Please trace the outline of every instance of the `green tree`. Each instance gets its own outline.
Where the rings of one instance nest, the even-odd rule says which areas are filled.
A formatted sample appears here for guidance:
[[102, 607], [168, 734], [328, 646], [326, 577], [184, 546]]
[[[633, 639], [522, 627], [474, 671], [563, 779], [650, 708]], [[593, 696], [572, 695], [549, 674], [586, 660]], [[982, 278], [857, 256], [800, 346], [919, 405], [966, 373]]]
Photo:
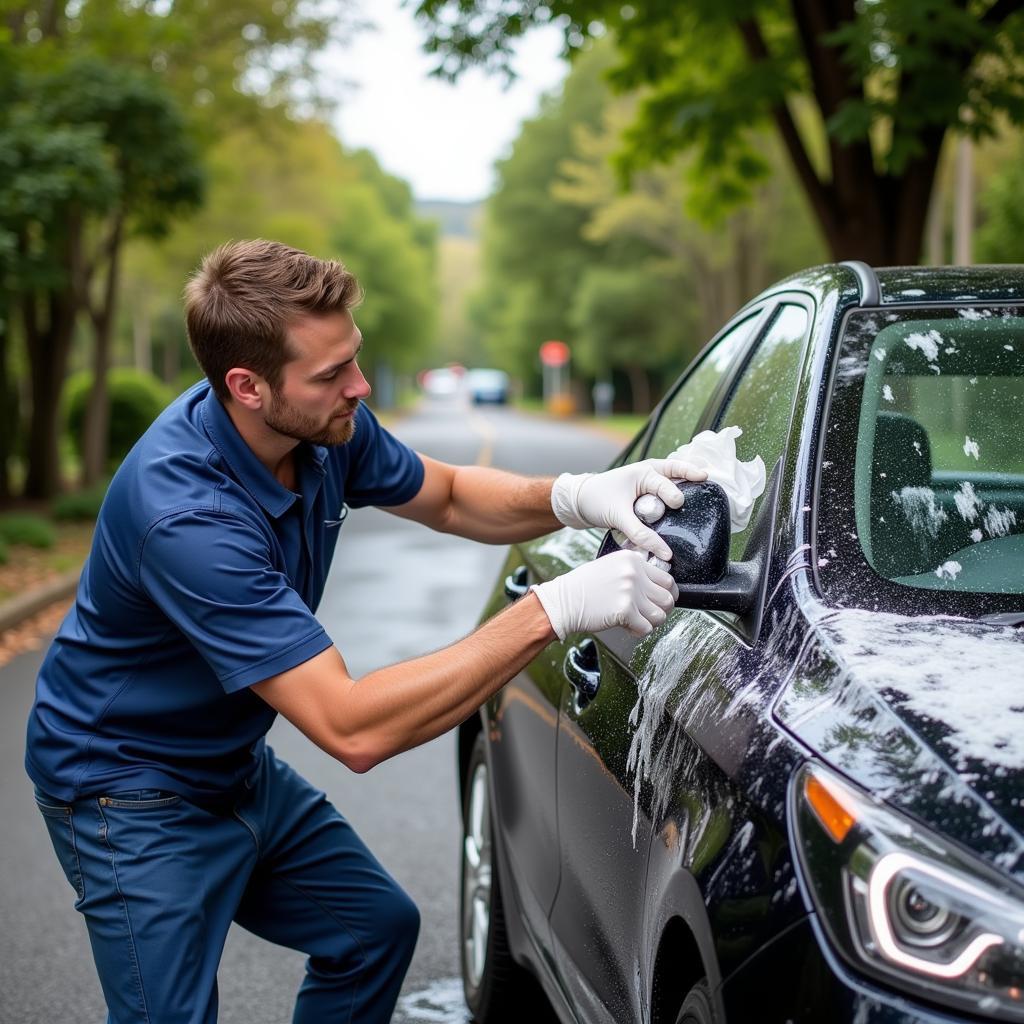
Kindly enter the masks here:
[[573, 324], [570, 316], [578, 283], [587, 266], [599, 258], [600, 247], [582, 237], [589, 212], [557, 199], [551, 190], [562, 162], [574, 155], [571, 125], [588, 125], [599, 126], [607, 93], [602, 81], [608, 54], [596, 53], [579, 62], [573, 74], [565, 81], [561, 94], [546, 98], [538, 116], [526, 122], [508, 157], [497, 163], [497, 186], [485, 209], [483, 229], [484, 286], [472, 302], [474, 319], [479, 324], [491, 362], [526, 378], [538, 378], [538, 347], [544, 340], [572, 338]]
[[[769, 169], [756, 141], [765, 125], [774, 125], [833, 256], [879, 263], [917, 263], [942, 144], [950, 130], [982, 138], [995, 132], [1002, 117], [1014, 124], [1024, 123], [1024, 22], [1020, 0], [843, 0], [828, 4], [814, 0], [652, 0], [630, 5], [608, 0], [421, 0], [416, 11], [432, 28], [427, 48], [441, 57], [439, 73], [454, 77], [474, 62], [508, 70], [513, 42], [535, 24], [554, 20], [564, 25], [568, 50], [584, 48], [589, 37], [612, 32], [620, 55], [612, 77], [621, 89], [643, 89], [638, 115], [627, 137], [622, 166], [627, 170], [686, 151], [693, 153], [691, 210], [711, 218], [750, 198], [752, 187]], [[799, 96], [814, 110], [814, 121], [800, 122], [793, 106]]]
[[177, 223], [167, 238], [153, 245], [133, 244], [126, 279], [126, 301], [132, 328], [140, 340], [140, 368], [149, 368], [147, 338], [158, 338], [165, 357], [162, 376], [173, 384], [186, 347], [180, 297], [183, 282], [205, 254], [229, 238], [269, 237], [345, 263], [359, 278], [367, 296], [356, 317], [367, 338], [365, 364], [371, 371], [378, 360], [396, 370], [410, 369], [433, 342], [436, 318], [435, 229], [416, 216], [408, 185], [383, 172], [370, 153], [347, 151], [322, 122], [314, 120], [281, 124], [268, 134], [246, 125], [226, 134], [208, 153], [209, 189], [207, 208], [202, 217]]
[[82, 448], [84, 484], [93, 485], [107, 472], [110, 402], [106, 378], [111, 356], [111, 336], [116, 314], [121, 253], [125, 237], [131, 233], [155, 238], [165, 233], [173, 219], [199, 205], [202, 194], [202, 175], [196, 150], [173, 99], [152, 77], [110, 67], [95, 60], [76, 61], [47, 83], [47, 120], [61, 124], [94, 125], [100, 134], [114, 176], [116, 192], [103, 216], [87, 227], [87, 233], [96, 239], [84, 261], [79, 298], [93, 328], [92, 384], [87, 401]]
[[[57, 458], [57, 407], [79, 311], [88, 311], [95, 338], [93, 360], [97, 382], [87, 422], [86, 476], [95, 477], [105, 462], [103, 451], [108, 403], [104, 381], [116, 311], [121, 248], [126, 236], [162, 232], [170, 218], [197, 201], [199, 184], [194, 140], [211, 145], [231, 124], [259, 121], [264, 129], [325, 106], [310, 86], [313, 59], [340, 26], [348, 26], [348, 2], [309, 4], [301, 0], [250, 0], [212, 5], [204, 0], [177, 0], [172, 4], [143, 0], [77, 0], [73, 3], [0, 1], [0, 87], [0, 130], [18, 133], [18, 166], [8, 159], [6, 189], [16, 180], [40, 200], [4, 206], [6, 263], [3, 305], [20, 307], [31, 369], [32, 408], [25, 492], [35, 497], [51, 496], [59, 486]], [[188, 112], [188, 125], [175, 111], [175, 96]], [[5, 350], [0, 348], [0, 377], [6, 373]], [[12, 318], [5, 316], [5, 346]], [[0, 456], [10, 444], [0, 435]]]

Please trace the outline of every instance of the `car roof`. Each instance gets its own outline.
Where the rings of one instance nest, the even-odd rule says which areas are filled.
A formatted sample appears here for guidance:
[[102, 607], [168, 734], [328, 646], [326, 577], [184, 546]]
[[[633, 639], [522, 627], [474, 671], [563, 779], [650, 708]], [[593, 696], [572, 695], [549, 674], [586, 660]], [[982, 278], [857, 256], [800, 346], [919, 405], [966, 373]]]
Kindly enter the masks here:
[[887, 306], [942, 302], [1024, 302], [1024, 264], [922, 267], [872, 267], [858, 260], [813, 267], [791, 275], [755, 297], [747, 305], [752, 306], [775, 294], [798, 291], [809, 293], [820, 300], [830, 293], [840, 292], [840, 308], [862, 306]]

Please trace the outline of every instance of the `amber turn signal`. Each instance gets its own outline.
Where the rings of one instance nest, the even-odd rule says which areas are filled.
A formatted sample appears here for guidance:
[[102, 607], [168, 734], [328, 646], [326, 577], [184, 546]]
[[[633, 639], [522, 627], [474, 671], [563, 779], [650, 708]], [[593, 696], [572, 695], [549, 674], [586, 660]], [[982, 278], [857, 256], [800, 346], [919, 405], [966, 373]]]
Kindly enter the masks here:
[[808, 774], [804, 784], [805, 797], [823, 826], [835, 843], [841, 843], [846, 837], [856, 821], [855, 817], [842, 805], [840, 795], [829, 787], [813, 774]]

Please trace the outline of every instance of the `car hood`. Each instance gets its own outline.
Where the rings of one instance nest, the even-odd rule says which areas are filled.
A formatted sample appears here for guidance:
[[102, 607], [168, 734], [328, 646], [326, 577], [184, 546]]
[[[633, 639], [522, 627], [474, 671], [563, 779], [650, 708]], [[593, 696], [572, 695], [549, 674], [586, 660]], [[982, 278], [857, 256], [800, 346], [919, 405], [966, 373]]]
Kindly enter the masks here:
[[1024, 630], [953, 617], [912, 617], [853, 609], [828, 612], [816, 620], [795, 671], [776, 708], [776, 717], [812, 750], [873, 792], [1016, 874], [1024, 862]]

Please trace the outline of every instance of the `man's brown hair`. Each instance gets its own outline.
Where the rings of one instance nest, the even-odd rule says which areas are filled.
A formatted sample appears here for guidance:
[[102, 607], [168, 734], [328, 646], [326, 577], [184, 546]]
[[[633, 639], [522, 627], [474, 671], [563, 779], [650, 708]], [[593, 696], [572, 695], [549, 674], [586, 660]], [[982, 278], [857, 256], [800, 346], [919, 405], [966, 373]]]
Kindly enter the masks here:
[[185, 311], [188, 336], [192, 351], [218, 397], [225, 402], [229, 396], [224, 376], [232, 367], [244, 367], [264, 378], [275, 392], [279, 387], [284, 365], [293, 357], [287, 345], [287, 326], [307, 315], [322, 315], [349, 310], [362, 298], [357, 279], [339, 262], [314, 258], [305, 252], [273, 241], [259, 239], [226, 243], [207, 255], [185, 288]]

